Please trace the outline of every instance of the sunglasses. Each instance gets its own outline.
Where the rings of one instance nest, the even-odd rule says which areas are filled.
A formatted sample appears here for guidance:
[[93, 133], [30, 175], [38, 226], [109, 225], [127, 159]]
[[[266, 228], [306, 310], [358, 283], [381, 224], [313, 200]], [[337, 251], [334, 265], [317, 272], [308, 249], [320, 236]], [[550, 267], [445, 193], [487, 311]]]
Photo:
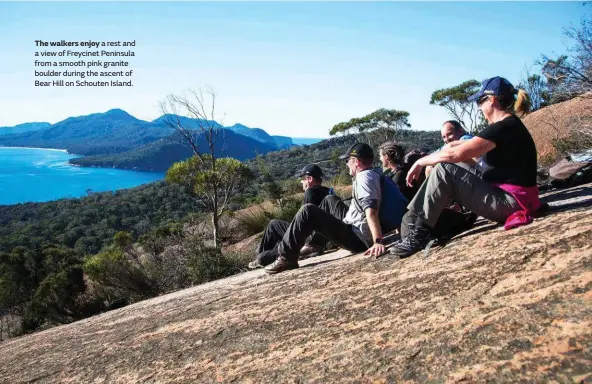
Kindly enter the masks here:
[[477, 105], [480, 106], [486, 101], [489, 99], [489, 96], [484, 96], [480, 98], [477, 101]]

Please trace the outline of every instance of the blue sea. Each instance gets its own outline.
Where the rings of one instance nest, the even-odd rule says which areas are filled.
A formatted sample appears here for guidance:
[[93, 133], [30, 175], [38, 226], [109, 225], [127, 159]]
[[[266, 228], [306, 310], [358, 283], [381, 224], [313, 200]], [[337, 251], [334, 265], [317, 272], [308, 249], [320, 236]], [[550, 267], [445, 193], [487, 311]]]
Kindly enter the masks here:
[[61, 150], [0, 147], [0, 205], [14, 204], [28, 202], [44, 202], [64, 198], [71, 198], [85, 196], [89, 190], [93, 192], [111, 191], [133, 187], [165, 178], [164, 173], [131, 171], [108, 168], [86, 168], [69, 165], [68, 160], [77, 156], [71, 155]]

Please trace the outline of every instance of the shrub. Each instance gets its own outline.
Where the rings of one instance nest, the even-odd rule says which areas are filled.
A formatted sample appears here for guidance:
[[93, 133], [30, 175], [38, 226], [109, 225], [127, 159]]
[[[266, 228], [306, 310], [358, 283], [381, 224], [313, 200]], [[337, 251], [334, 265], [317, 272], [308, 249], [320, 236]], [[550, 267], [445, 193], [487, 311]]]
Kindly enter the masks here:
[[200, 240], [195, 239], [189, 243], [191, 246], [186, 249], [186, 257], [188, 261], [188, 274], [192, 285], [199, 284], [229, 276], [240, 272], [244, 270], [249, 260], [240, 255], [230, 254], [225, 254], [221, 253], [220, 249], [204, 246]]
[[275, 219], [283, 220], [286, 221], [291, 222], [294, 217], [302, 205], [301, 201], [294, 199], [285, 199], [282, 203], [281, 207], [275, 213]]
[[261, 204], [260, 205], [252, 206], [236, 213], [234, 216], [237, 222], [237, 228], [243, 235], [247, 237], [264, 231], [269, 222], [275, 217], [274, 211], [275, 207], [269, 210], [264, 208]]
[[[240, 272], [245, 268], [248, 261], [244, 257], [230, 254], [222, 254], [219, 248], [208, 246], [202, 235], [187, 235], [183, 237], [170, 238], [170, 243], [163, 247], [163, 251], [146, 254], [141, 254], [137, 247], [131, 246], [125, 239], [125, 234], [120, 234], [116, 237], [119, 243], [110, 246], [100, 253], [88, 259], [84, 265], [84, 269], [91, 280], [97, 297], [103, 297], [106, 302], [105, 307], [112, 307], [118, 303], [123, 305], [194, 285], [221, 278]], [[95, 298], [90, 298], [90, 303], [94, 304]], [[166, 234], [168, 231], [156, 231]]]
[[23, 330], [27, 331], [36, 329], [45, 322], [54, 323], [67, 323], [78, 319], [78, 313], [76, 300], [79, 294], [85, 291], [85, 284], [83, 280], [83, 275], [81, 267], [73, 267], [48, 276], [41, 282], [32, 299], [28, 305], [23, 320]]
[[93, 281], [112, 290], [114, 295], [120, 298], [130, 299], [131, 302], [155, 296], [158, 292], [153, 281], [148, 274], [145, 267], [140, 261], [117, 246], [109, 246], [102, 252], [87, 259], [84, 265], [84, 270]]

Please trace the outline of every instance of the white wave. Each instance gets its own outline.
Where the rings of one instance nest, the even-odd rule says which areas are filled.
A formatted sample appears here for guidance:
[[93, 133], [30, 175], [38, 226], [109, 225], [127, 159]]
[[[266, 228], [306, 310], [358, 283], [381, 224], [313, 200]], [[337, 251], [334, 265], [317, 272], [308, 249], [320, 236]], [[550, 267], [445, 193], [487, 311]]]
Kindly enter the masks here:
[[27, 147], [16, 147], [0, 146], [0, 149], [26, 149], [41, 150], [56, 151], [66, 153], [68, 153], [66, 149], [47, 148]]

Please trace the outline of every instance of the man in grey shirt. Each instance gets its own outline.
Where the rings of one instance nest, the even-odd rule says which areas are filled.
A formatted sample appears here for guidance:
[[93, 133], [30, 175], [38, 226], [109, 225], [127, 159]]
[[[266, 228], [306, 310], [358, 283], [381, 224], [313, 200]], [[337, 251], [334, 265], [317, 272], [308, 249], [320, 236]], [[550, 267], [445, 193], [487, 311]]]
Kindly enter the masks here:
[[380, 175], [371, 170], [374, 157], [372, 148], [365, 143], [356, 143], [350, 147], [346, 153], [339, 158], [347, 160], [347, 165], [350, 175], [354, 177], [352, 191], [353, 195], [352, 202], [348, 208], [340, 199], [328, 195], [318, 207], [312, 204], [306, 204], [302, 206], [290, 224], [278, 247], [278, 257], [274, 263], [265, 267], [265, 273], [274, 274], [299, 267], [298, 262], [299, 252], [309, 235], [314, 231], [321, 234], [341, 248], [356, 252], [366, 251], [366, 255], [378, 256], [384, 253], [383, 239], [378, 214], [381, 201], [381, 190]]
[[352, 201], [343, 222], [347, 224], [351, 224], [356, 235], [370, 246], [374, 243], [371, 230], [365, 213], [368, 208], [378, 210], [381, 202], [381, 186], [380, 175], [370, 169], [365, 169], [358, 172], [355, 176], [352, 187]]

